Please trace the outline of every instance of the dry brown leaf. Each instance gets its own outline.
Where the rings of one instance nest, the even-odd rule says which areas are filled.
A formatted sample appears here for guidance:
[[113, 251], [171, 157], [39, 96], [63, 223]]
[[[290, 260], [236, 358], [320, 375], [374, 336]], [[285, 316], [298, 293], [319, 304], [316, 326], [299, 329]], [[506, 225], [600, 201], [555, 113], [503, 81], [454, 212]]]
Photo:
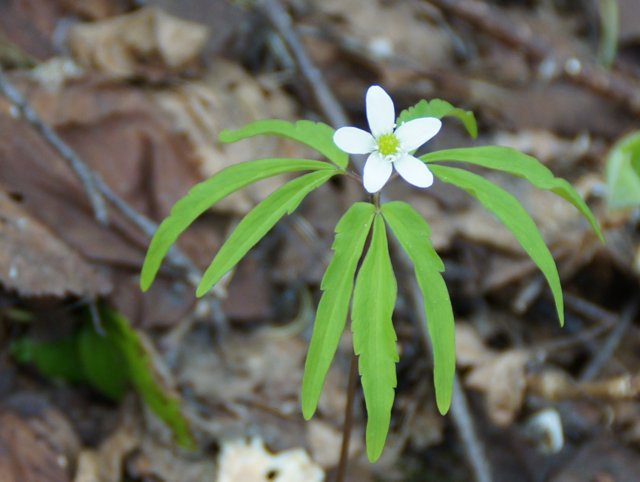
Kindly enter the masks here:
[[18, 394], [10, 398], [0, 410], [0, 482], [66, 482], [71, 480], [71, 475], [79, 448], [79, 442], [76, 434], [65, 416], [36, 395]]
[[127, 459], [127, 474], [134, 480], [160, 480], [164, 482], [203, 482], [215, 481], [216, 467], [214, 458], [207, 453], [200, 455], [179, 453], [173, 445], [160, 442], [153, 436], [145, 436], [139, 449]]
[[[197, 81], [187, 82], [174, 89], [156, 94], [155, 100], [173, 122], [173, 128], [188, 139], [199, 162], [202, 175], [208, 177], [228, 166], [242, 161], [272, 157], [305, 157], [310, 151], [295, 144], [270, 136], [261, 136], [222, 146], [217, 140], [218, 134], [224, 129], [238, 128], [254, 120], [275, 118], [289, 120], [294, 118], [295, 108], [293, 101], [280, 88], [265, 81], [261, 83], [236, 64], [218, 58], [214, 70], [206, 77]], [[286, 177], [279, 176], [258, 183], [223, 200], [213, 208], [217, 211], [244, 214], [282, 183]]]
[[[307, 422], [307, 444], [311, 453], [313, 460], [325, 469], [336, 467], [339, 461], [342, 442], [342, 430], [322, 420], [315, 418]], [[353, 458], [355, 455], [364, 451], [362, 433], [357, 429], [352, 431], [349, 442], [349, 458]]]
[[[144, 93], [126, 86], [77, 83], [55, 92], [30, 86], [31, 102], [45, 120], [51, 123], [87, 164], [98, 172], [102, 179], [134, 208], [158, 221], [167, 215], [173, 203], [188, 191], [200, 178], [192, 161], [190, 148], [181, 136], [172, 134], [161, 113]], [[113, 278], [116, 289], [110, 298], [118, 309], [135, 321], [164, 325], [173, 323], [189, 310], [194, 300], [190, 290], [181, 292], [173, 286], [173, 280], [161, 277], [146, 296], [140, 293], [137, 277], [148, 241], [132, 224], [116, 211], [110, 211], [111, 226], [106, 228], [96, 222], [83, 189], [70, 169], [36, 132], [21, 119], [12, 117], [10, 109], [0, 101], [0, 130], [6, 133], [0, 142], [0, 185], [13, 196], [20, 198], [22, 207], [84, 257], [100, 267]], [[199, 220], [180, 240], [181, 246], [199, 266], [206, 266], [210, 260], [211, 252], [220, 242], [216, 223]]]
[[[373, 0], [324, 0], [315, 2], [318, 9], [325, 15], [342, 20], [341, 31], [352, 43], [356, 43], [364, 47], [368, 55], [381, 60], [394, 56], [401, 56], [426, 69], [436, 66], [447, 65], [452, 57], [453, 46], [451, 37], [441, 28], [432, 24], [426, 16], [420, 14], [420, 8], [410, 2], [403, 2], [388, 4], [382, 1]], [[380, 28], [372, 28], [373, 24]]]
[[550, 400], [559, 400], [580, 398], [586, 395], [593, 398], [616, 401], [629, 400], [635, 400], [640, 394], [640, 375], [624, 374], [600, 380], [587, 382], [580, 382], [573, 380], [567, 373], [551, 370], [527, 376], [527, 383], [531, 391]]
[[0, 190], [0, 242], [3, 248], [0, 258], [0, 281], [5, 288], [17, 291], [21, 295], [26, 297], [39, 296], [63, 296], [71, 295], [94, 298], [108, 293], [113, 289], [109, 279], [102, 275], [48, 229], [35, 219], [17, 203]]
[[187, 21], [171, 16], [159, 9], [153, 8], [143, 8], [136, 12], [92, 23], [73, 25], [69, 31], [68, 44], [73, 54], [82, 65], [105, 73], [116, 78], [127, 78], [138, 77], [149, 71], [149, 65], [155, 62], [163, 69], [178, 72], [195, 59], [200, 52], [208, 37], [208, 29], [203, 25]]
[[133, 410], [133, 403], [124, 403], [120, 412], [126, 415], [121, 419], [120, 424], [96, 449], [84, 449], [79, 453], [74, 482], [119, 482], [122, 478], [124, 463], [129, 454], [139, 447], [141, 442], [132, 420]]
[[[308, 424], [303, 421], [300, 413], [299, 390], [307, 343], [297, 337], [282, 336], [281, 331], [262, 330], [254, 333], [229, 334], [220, 350], [212, 350], [210, 341], [194, 333], [181, 343], [176, 374], [178, 386], [187, 387], [198, 399], [207, 400], [214, 407], [216, 415], [198, 427], [216, 438], [229, 435], [244, 436], [248, 430], [257, 430], [272, 449], [282, 449], [294, 446], [302, 446], [309, 441]], [[328, 374], [316, 416], [318, 420], [340, 420], [346, 401], [346, 374], [335, 362]]]
[[463, 368], [472, 367], [487, 363], [495, 357], [495, 353], [486, 346], [476, 330], [468, 323], [456, 323], [456, 333], [455, 337], [456, 347], [456, 361], [457, 365]]
[[506, 426], [512, 423], [522, 406], [527, 386], [525, 369], [530, 356], [527, 351], [515, 349], [498, 352], [488, 349], [484, 344], [475, 330], [468, 325], [457, 323], [456, 328], [456, 350], [458, 363], [471, 368], [464, 379], [464, 385], [484, 393], [487, 413], [492, 421], [498, 426]]
[[529, 358], [528, 352], [520, 350], [509, 350], [495, 356], [491, 361], [475, 367], [465, 378], [465, 384], [471, 388], [484, 392], [486, 396], [486, 405], [488, 414], [493, 422], [500, 426], [507, 426], [512, 423], [522, 406], [526, 388], [525, 366]]
[[265, 449], [263, 441], [258, 438], [254, 438], [248, 442], [243, 440], [226, 442], [223, 446], [219, 461], [218, 482], [320, 482], [324, 481], [324, 474], [321, 468], [311, 460], [307, 453], [301, 449], [293, 449], [274, 454], [270, 453]]
[[6, 1], [0, 2], [0, 31], [13, 44], [30, 55], [40, 60], [45, 59], [54, 54], [56, 49], [52, 40], [54, 31], [63, 13], [59, 2], [50, 0], [24, 0], [22, 1]]
[[14, 414], [10, 413], [0, 413], [0, 482], [41, 482], [44, 476], [48, 482], [65, 482], [70, 480], [68, 468], [58, 461], [59, 455], [52, 451], [50, 447], [43, 445], [27, 424]]

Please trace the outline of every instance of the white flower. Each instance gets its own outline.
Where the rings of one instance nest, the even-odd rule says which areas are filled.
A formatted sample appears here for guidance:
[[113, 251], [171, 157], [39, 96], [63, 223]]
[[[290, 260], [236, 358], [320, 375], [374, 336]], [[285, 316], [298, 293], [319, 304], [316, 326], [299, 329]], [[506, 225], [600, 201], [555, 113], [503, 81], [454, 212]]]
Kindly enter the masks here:
[[355, 127], [342, 127], [335, 132], [333, 140], [340, 149], [350, 154], [370, 154], [364, 167], [363, 182], [365, 189], [370, 193], [375, 193], [381, 190], [391, 176], [393, 166], [403, 179], [412, 185], [423, 188], [431, 186], [433, 182], [433, 175], [424, 162], [410, 154], [436, 135], [441, 127], [441, 120], [430, 117], [414, 119], [395, 128], [395, 111], [392, 99], [380, 86], [374, 85], [369, 88], [366, 95], [366, 112], [371, 133]]

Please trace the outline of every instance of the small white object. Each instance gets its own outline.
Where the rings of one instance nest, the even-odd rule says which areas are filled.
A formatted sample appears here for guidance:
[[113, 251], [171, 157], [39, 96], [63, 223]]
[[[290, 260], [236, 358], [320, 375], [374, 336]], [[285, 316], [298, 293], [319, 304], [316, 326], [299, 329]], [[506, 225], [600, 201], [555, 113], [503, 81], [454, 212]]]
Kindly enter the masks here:
[[15, 105], [11, 105], [9, 108], [9, 114], [12, 118], [16, 119], [20, 118], [20, 110]]
[[535, 443], [537, 448], [542, 452], [548, 454], [554, 454], [560, 452], [564, 445], [564, 435], [562, 421], [557, 411], [552, 408], [547, 408], [535, 414], [528, 419], [525, 426], [526, 435]]
[[256, 437], [249, 441], [241, 440], [227, 442], [223, 445], [219, 460], [218, 482], [324, 482], [325, 474], [321, 467], [314, 462], [303, 449], [294, 449], [272, 454], [265, 449], [263, 441]]
[[368, 47], [369, 50], [372, 55], [380, 59], [385, 59], [391, 57], [394, 53], [393, 45], [388, 38], [382, 37], [375, 37], [369, 42]]
[[582, 70], [582, 66], [581, 61], [574, 57], [570, 57], [565, 63], [565, 71], [570, 75], [577, 75]]

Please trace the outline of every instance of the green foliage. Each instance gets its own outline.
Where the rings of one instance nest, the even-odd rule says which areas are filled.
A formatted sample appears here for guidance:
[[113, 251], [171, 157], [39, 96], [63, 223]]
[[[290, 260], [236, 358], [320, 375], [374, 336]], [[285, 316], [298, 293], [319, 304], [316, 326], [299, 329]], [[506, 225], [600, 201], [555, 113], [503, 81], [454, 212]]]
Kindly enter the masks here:
[[606, 163], [605, 173], [608, 191], [608, 204], [610, 208], [615, 209], [632, 207], [640, 205], [640, 132], [635, 132], [624, 137], [614, 145], [608, 155]]
[[640, 178], [640, 155], [636, 155], [638, 156], [633, 157], [631, 161], [631, 165], [637, 176]]
[[375, 208], [372, 204], [359, 202], [352, 205], [342, 217], [335, 229], [336, 236], [332, 247], [334, 254], [322, 279], [321, 288], [323, 292], [318, 306], [304, 370], [301, 395], [302, 412], [305, 419], [310, 419], [315, 412], [327, 372], [333, 359], [346, 323], [357, 264], [361, 257], [365, 242], [369, 233], [375, 212]]
[[558, 195], [575, 206], [588, 221], [599, 239], [604, 241], [603, 236], [597, 221], [584, 201], [571, 185], [564, 179], [555, 177], [551, 171], [536, 159], [511, 148], [494, 146], [484, 146], [480, 147], [451, 149], [432, 152], [419, 158], [428, 163], [436, 161], [446, 161], [463, 162], [501, 171], [526, 179], [537, 188], [548, 190]]
[[10, 353], [16, 361], [23, 364], [32, 363], [45, 378], [66, 380], [77, 383], [88, 381], [84, 369], [84, 365], [81, 360], [78, 351], [77, 337], [73, 336], [50, 342], [37, 342], [27, 337], [19, 339], [11, 344]]
[[434, 117], [440, 119], [444, 117], [453, 117], [462, 122], [469, 135], [475, 139], [478, 133], [476, 120], [473, 112], [454, 107], [449, 102], [439, 99], [435, 99], [428, 101], [423, 99], [413, 106], [402, 111], [397, 118], [397, 125], [419, 118], [426, 117]]
[[[435, 392], [438, 409], [443, 415], [450, 408], [455, 370], [455, 331], [452, 305], [443, 276], [444, 264], [430, 242], [430, 227], [417, 211], [405, 202], [389, 202], [379, 207], [376, 196], [375, 204], [358, 202], [351, 206], [337, 224], [332, 257], [321, 283], [322, 293], [317, 311], [302, 381], [301, 400], [303, 416], [308, 420], [316, 410], [325, 379], [343, 333], [351, 301], [351, 327], [367, 412], [366, 441], [368, 460], [376, 461], [382, 452], [389, 429], [396, 384], [397, 346], [392, 317], [397, 295], [397, 285], [390, 259], [385, 222], [411, 261], [422, 296], [427, 327], [433, 347]], [[283, 185], [251, 210], [241, 221], [217, 253], [196, 290], [196, 296], [202, 296], [245, 256], [283, 216], [294, 211], [308, 194], [335, 175], [345, 174], [349, 157], [333, 143], [334, 130], [325, 124], [306, 121], [292, 123], [280, 120], [265, 120], [252, 123], [238, 130], [221, 132], [221, 142], [233, 142], [259, 135], [273, 135], [291, 139], [318, 151], [333, 163], [299, 159], [268, 159], [244, 163], [228, 168], [194, 188], [174, 206], [169, 217], [161, 224], [149, 248], [141, 276], [141, 287], [147, 289], [155, 277], [164, 257], [181, 232], [209, 207], [231, 193], [261, 179], [285, 172], [313, 171]], [[566, 180], [558, 178], [536, 159], [509, 148], [489, 147], [444, 150], [421, 156], [439, 179], [465, 190], [496, 216], [512, 233], [546, 278], [552, 292], [560, 323], [564, 322], [563, 298], [555, 262], [533, 220], [514, 196], [476, 174], [461, 169], [434, 164], [439, 161], [463, 162], [501, 171], [524, 178], [539, 188], [552, 191], [574, 205], [587, 220], [601, 240], [602, 234], [597, 221], [582, 198]], [[171, 398], [154, 379], [151, 363], [138, 339], [129, 337], [127, 324], [114, 314], [104, 314], [112, 320], [107, 332], [128, 366], [129, 379], [149, 406], [172, 426], [177, 438], [187, 445], [192, 438], [181, 415], [177, 398]], [[398, 115], [397, 124], [423, 117], [453, 117], [461, 121], [471, 137], [477, 137], [477, 125], [473, 113], [455, 107], [443, 100], [421, 101]], [[624, 192], [640, 193], [640, 187], [620, 178], [622, 168], [632, 172], [634, 181], [640, 183], [640, 134], [625, 140], [611, 156], [609, 169]], [[61, 364], [59, 371], [74, 376], [74, 364]], [[105, 371], [103, 366], [96, 366], [93, 379], [102, 379]], [[368, 237], [370, 242], [358, 271]], [[60, 359], [55, 352], [43, 358]], [[27, 346], [20, 351], [33, 354]]]
[[429, 241], [430, 229], [427, 223], [415, 209], [405, 202], [394, 201], [384, 204], [381, 209], [385, 220], [414, 265], [414, 272], [423, 297], [425, 316], [433, 349], [434, 369], [434, 383], [436, 394], [436, 400], [439, 411], [444, 414], [448, 411], [451, 401], [453, 382], [455, 374], [455, 332], [453, 311], [447, 288], [441, 273], [444, 269], [444, 264]]
[[195, 448], [195, 442], [189, 430], [188, 424], [181, 412], [179, 398], [163, 385], [155, 373], [149, 352], [134, 329], [130, 327], [126, 319], [114, 311], [103, 307], [100, 312], [104, 335], [98, 334], [90, 320], [85, 321], [77, 332], [59, 340], [48, 342], [36, 342], [28, 338], [22, 338], [12, 345], [11, 352], [15, 359], [22, 363], [33, 363], [41, 374], [47, 378], [60, 379], [75, 383], [85, 383], [107, 398], [116, 402], [121, 400], [128, 386], [132, 385], [149, 408], [172, 429], [177, 443], [183, 448], [191, 450]]
[[324, 162], [302, 159], [264, 159], [240, 163], [226, 168], [210, 178], [196, 185], [182, 198], [174, 205], [169, 216], [163, 220], [153, 237], [145, 258], [141, 274], [141, 287], [144, 292], [150, 287], [157, 273], [164, 258], [181, 233], [198, 217], [212, 206], [232, 193], [248, 185], [269, 177], [284, 173], [296, 172], [309, 170], [314, 171], [330, 169], [335, 169], [332, 165]]
[[181, 410], [181, 402], [179, 396], [165, 386], [154, 367], [150, 348], [145, 345], [134, 329], [130, 327], [128, 320], [113, 310], [105, 307], [100, 310], [103, 325], [107, 336], [120, 355], [124, 358], [128, 371], [129, 380], [148, 408], [172, 429], [176, 443], [181, 447], [187, 450], [195, 450], [196, 445], [188, 423]]
[[503, 189], [477, 175], [461, 169], [436, 165], [429, 166], [436, 177], [442, 181], [457, 186], [476, 198], [486, 209], [494, 213], [499, 220], [509, 229], [523, 248], [542, 272], [548, 283], [553, 295], [560, 324], [564, 325], [564, 316], [563, 297], [558, 273], [555, 262], [533, 220], [515, 197]]
[[600, 21], [600, 36], [598, 50], [598, 62], [606, 67], [611, 67], [615, 60], [618, 45], [619, 27], [619, 13], [617, 0], [598, 0], [599, 15]]
[[334, 129], [323, 123], [303, 120], [293, 123], [282, 120], [258, 120], [236, 130], [225, 130], [220, 133], [219, 140], [225, 143], [231, 143], [248, 138], [261, 135], [272, 135], [287, 138], [303, 144], [319, 152], [341, 169], [345, 169], [348, 163], [348, 155], [337, 147], [333, 141]]
[[111, 337], [97, 333], [92, 323], [84, 322], [77, 339], [78, 347], [78, 353], [87, 383], [112, 400], [119, 401], [125, 394], [129, 384], [129, 376], [127, 364], [119, 350], [114, 345]]
[[220, 249], [211, 264], [205, 272], [196, 291], [196, 296], [201, 297], [244, 257], [247, 252], [285, 215], [293, 212], [298, 206], [307, 194], [321, 185], [339, 172], [334, 169], [330, 170], [323, 170], [305, 175], [287, 183], [278, 189], [253, 208], [241, 221]]
[[366, 443], [368, 459], [373, 462], [378, 459], [383, 449], [390, 424], [391, 411], [397, 382], [395, 365], [399, 359], [396, 344], [396, 336], [392, 322], [392, 315], [396, 300], [397, 286], [389, 254], [384, 222], [380, 215], [376, 215], [374, 222], [371, 243], [358, 274], [354, 289], [352, 313], [352, 327], [354, 351], [359, 358], [359, 370], [367, 410]]

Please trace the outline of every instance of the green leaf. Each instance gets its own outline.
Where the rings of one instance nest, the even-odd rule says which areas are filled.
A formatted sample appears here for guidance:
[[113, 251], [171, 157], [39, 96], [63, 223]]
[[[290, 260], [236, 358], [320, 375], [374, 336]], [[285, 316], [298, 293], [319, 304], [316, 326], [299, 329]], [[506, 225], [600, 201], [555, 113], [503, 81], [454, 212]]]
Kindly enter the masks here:
[[423, 99], [413, 106], [402, 111], [398, 117], [396, 122], [399, 126], [402, 123], [419, 118], [426, 117], [434, 117], [440, 119], [444, 117], [454, 117], [461, 121], [470, 136], [475, 139], [478, 133], [477, 125], [475, 117], [472, 111], [467, 111], [455, 107], [448, 102], [440, 99], [433, 99], [429, 101]]
[[308, 193], [320, 186], [333, 176], [339, 173], [335, 170], [325, 170], [305, 175], [287, 183], [275, 191], [252, 209], [241, 221], [220, 249], [209, 267], [204, 274], [196, 291], [196, 296], [201, 297], [219, 281], [223, 275], [233, 268], [245, 255], [284, 215], [293, 212]]
[[396, 344], [396, 336], [392, 322], [392, 316], [396, 300], [397, 286], [389, 255], [384, 220], [376, 214], [370, 246], [357, 276], [353, 297], [352, 318], [352, 329], [355, 354], [359, 356], [359, 371], [367, 410], [366, 443], [368, 459], [372, 462], [378, 459], [383, 449], [390, 424], [391, 412], [397, 383], [395, 365], [399, 359]]
[[631, 165], [635, 172], [638, 177], [640, 178], [640, 155], [638, 155], [633, 158], [631, 162]]
[[102, 394], [113, 401], [119, 401], [124, 396], [129, 385], [129, 375], [126, 362], [117, 347], [109, 336], [97, 333], [92, 322], [84, 322], [78, 336], [78, 350], [86, 381]]
[[301, 400], [303, 415], [307, 420], [311, 418], [316, 410], [326, 375], [337, 349], [342, 334], [344, 330], [354, 283], [355, 274], [374, 216], [375, 208], [372, 204], [359, 202], [352, 205], [338, 223], [335, 230], [336, 236], [332, 247], [334, 254], [322, 279], [321, 287], [323, 291], [316, 314], [313, 331], [306, 360], [302, 383]]
[[604, 242], [603, 236], [598, 223], [593, 214], [582, 198], [566, 180], [555, 177], [551, 171], [536, 159], [512, 148], [493, 146], [484, 146], [480, 147], [442, 150], [430, 153], [419, 158], [428, 163], [436, 161], [448, 161], [463, 162], [501, 171], [526, 179], [535, 186], [541, 189], [548, 190], [558, 195], [576, 207], [588, 221], [599, 239]]
[[59, 378], [72, 382], [89, 384], [100, 393], [115, 401], [120, 401], [130, 383], [150, 410], [171, 428], [177, 443], [182, 447], [189, 450], [195, 449], [195, 443], [187, 422], [181, 411], [179, 397], [163, 384], [160, 377], [154, 369], [153, 358], [149, 347], [143, 343], [135, 330], [130, 327], [127, 319], [107, 307], [100, 307], [100, 316], [105, 335], [97, 334], [91, 320], [85, 321], [79, 331], [58, 341], [37, 343], [27, 338], [20, 339], [11, 346], [11, 353], [20, 363], [34, 363], [42, 375], [51, 378]]
[[99, 335], [90, 321], [85, 321], [78, 331], [58, 340], [45, 342], [36, 342], [26, 337], [19, 340], [11, 345], [11, 353], [19, 363], [33, 363], [42, 376], [52, 379], [59, 379], [74, 383], [83, 383], [89, 385], [99, 393], [113, 401], [121, 400], [128, 386], [128, 373], [121, 355], [108, 337]]
[[282, 120], [258, 120], [236, 130], [223, 130], [219, 136], [219, 140], [224, 143], [232, 143], [244, 139], [260, 135], [271, 135], [283, 137], [299, 142], [319, 152], [342, 169], [345, 169], [348, 163], [348, 154], [338, 148], [333, 141], [334, 129], [327, 124], [305, 120], [298, 121], [294, 123]]
[[75, 335], [58, 340], [46, 342], [37, 342], [27, 337], [21, 338], [11, 344], [10, 349], [11, 354], [20, 364], [33, 363], [40, 374], [47, 378], [64, 380], [77, 383], [86, 381], [85, 373], [78, 353], [77, 340]]
[[196, 185], [182, 198], [174, 205], [169, 216], [162, 222], [153, 237], [146, 255], [141, 274], [141, 288], [144, 292], [150, 287], [157, 273], [164, 258], [172, 245], [183, 231], [199, 216], [215, 204], [230, 194], [248, 185], [263, 179], [284, 173], [312, 170], [313, 171], [331, 169], [336, 169], [332, 165], [319, 161], [300, 159], [279, 159], [264, 159], [240, 163], [226, 168], [210, 178]]
[[383, 216], [390, 228], [413, 263], [416, 278], [422, 294], [427, 325], [433, 348], [434, 370], [434, 381], [437, 405], [441, 414], [445, 414], [450, 407], [455, 369], [455, 331], [453, 311], [447, 287], [441, 273], [444, 269], [444, 264], [430, 242], [430, 229], [427, 223], [415, 209], [405, 202], [395, 201], [384, 204], [381, 209]]
[[640, 132], [636, 132], [624, 137], [613, 146], [607, 157], [605, 172], [607, 182], [608, 194], [608, 204], [610, 208], [617, 209], [631, 207], [640, 205]]
[[599, 63], [609, 69], [613, 64], [616, 56], [619, 33], [619, 13], [617, 0], [599, 0], [598, 5], [600, 24], [600, 35], [597, 58]]
[[108, 338], [114, 345], [125, 361], [130, 380], [136, 391], [150, 410], [172, 429], [177, 445], [188, 450], [196, 449], [196, 444], [186, 419], [182, 413], [180, 398], [162, 383], [160, 375], [154, 370], [153, 357], [148, 346], [144, 344], [134, 329], [130, 327], [128, 320], [116, 312], [103, 306], [100, 310], [102, 324]]
[[564, 325], [564, 316], [563, 297], [558, 273], [555, 262], [533, 220], [515, 197], [503, 189], [477, 175], [461, 169], [436, 165], [431, 165], [430, 169], [441, 181], [457, 186], [476, 198], [485, 208], [494, 213], [497, 217], [513, 234], [519, 243], [542, 272], [548, 283], [553, 295], [560, 324]]

